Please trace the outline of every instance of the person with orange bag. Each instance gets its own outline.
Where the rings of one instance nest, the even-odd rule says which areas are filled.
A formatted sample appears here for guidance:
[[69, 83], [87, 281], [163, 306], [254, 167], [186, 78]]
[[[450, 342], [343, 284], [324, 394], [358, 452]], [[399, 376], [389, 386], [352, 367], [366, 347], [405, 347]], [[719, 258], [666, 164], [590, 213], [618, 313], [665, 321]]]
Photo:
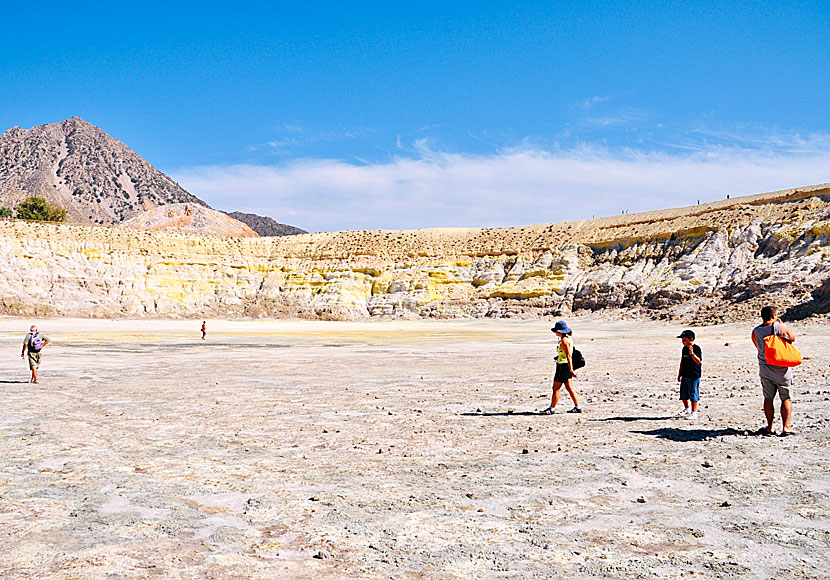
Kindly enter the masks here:
[[762, 434], [774, 435], [773, 427], [774, 421], [774, 399], [777, 392], [781, 402], [780, 410], [782, 421], [782, 427], [781, 436], [793, 435], [798, 433], [789, 427], [792, 414], [792, 404], [790, 390], [793, 378], [792, 366], [776, 366], [767, 362], [767, 342], [765, 338], [776, 335], [791, 343], [795, 341], [795, 337], [791, 330], [783, 323], [778, 315], [777, 308], [773, 306], [766, 306], [761, 309], [762, 324], [754, 328], [751, 335], [751, 339], [758, 352], [759, 372], [764, 398], [763, 410], [767, 421], [767, 426], [761, 429]]

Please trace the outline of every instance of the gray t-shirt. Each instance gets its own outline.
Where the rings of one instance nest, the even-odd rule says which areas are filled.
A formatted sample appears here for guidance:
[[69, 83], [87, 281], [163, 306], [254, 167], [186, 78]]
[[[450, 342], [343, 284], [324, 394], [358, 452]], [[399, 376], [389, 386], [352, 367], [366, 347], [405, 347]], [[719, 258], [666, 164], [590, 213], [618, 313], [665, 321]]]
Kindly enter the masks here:
[[755, 337], [756, 347], [758, 352], [759, 370], [760, 377], [776, 381], [792, 381], [793, 375], [791, 367], [783, 367], [767, 364], [765, 361], [765, 347], [764, 338], [773, 334], [775, 325], [760, 325], [754, 328], [753, 333]]
[[[29, 332], [24, 339], [24, 344], [27, 348], [27, 349], [31, 351], [36, 352], [31, 349], [31, 339], [34, 333]], [[40, 338], [44, 343], [50, 339], [41, 333], [37, 333]]]

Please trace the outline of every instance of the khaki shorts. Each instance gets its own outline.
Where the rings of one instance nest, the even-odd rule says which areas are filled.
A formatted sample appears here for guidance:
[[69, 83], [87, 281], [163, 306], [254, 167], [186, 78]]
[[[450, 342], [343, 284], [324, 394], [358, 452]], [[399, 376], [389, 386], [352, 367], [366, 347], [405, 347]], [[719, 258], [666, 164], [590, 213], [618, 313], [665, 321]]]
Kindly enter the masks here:
[[30, 348], [28, 351], [28, 360], [30, 369], [38, 369], [41, 361], [41, 352], [37, 351], [32, 351]]
[[774, 399], [777, 392], [782, 402], [791, 399], [790, 394], [790, 382], [786, 380], [774, 380], [762, 377], [761, 380], [764, 398], [770, 399]]

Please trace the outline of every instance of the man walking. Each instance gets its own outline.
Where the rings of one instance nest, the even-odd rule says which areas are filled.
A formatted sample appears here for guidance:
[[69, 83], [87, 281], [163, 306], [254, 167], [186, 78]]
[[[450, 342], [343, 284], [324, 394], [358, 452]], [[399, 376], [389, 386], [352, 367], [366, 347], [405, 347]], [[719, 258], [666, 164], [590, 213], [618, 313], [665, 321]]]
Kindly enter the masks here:
[[21, 354], [21, 358], [25, 357], [28, 349], [28, 362], [32, 373], [30, 382], [38, 384], [38, 375], [37, 371], [41, 361], [41, 350], [51, 341], [48, 337], [39, 334], [36, 326], [32, 325], [24, 340], [23, 347]]
[[766, 306], [761, 309], [762, 324], [754, 328], [751, 335], [751, 339], [757, 350], [759, 365], [759, 372], [764, 398], [764, 411], [767, 422], [767, 426], [761, 430], [764, 434], [773, 435], [774, 413], [774, 399], [777, 392], [781, 401], [780, 410], [782, 421], [781, 437], [798, 433], [790, 428], [790, 423], [792, 412], [792, 403], [790, 395], [790, 387], [792, 383], [792, 368], [772, 365], [766, 363], [765, 352], [765, 338], [775, 334], [790, 342], [795, 342], [795, 337], [788, 327], [780, 320], [776, 306]]

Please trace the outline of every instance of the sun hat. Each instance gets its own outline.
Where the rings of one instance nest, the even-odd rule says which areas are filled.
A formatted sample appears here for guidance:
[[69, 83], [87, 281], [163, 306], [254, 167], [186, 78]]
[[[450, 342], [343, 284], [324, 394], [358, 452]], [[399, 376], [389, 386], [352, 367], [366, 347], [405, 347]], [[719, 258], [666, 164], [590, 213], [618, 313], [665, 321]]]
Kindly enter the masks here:
[[691, 330], [686, 329], [676, 338], [689, 338], [693, 340], [695, 339], [695, 333]]
[[553, 328], [551, 328], [551, 332], [566, 334], [572, 334], [572, 329], [568, 326], [566, 322], [562, 320], [556, 322]]

